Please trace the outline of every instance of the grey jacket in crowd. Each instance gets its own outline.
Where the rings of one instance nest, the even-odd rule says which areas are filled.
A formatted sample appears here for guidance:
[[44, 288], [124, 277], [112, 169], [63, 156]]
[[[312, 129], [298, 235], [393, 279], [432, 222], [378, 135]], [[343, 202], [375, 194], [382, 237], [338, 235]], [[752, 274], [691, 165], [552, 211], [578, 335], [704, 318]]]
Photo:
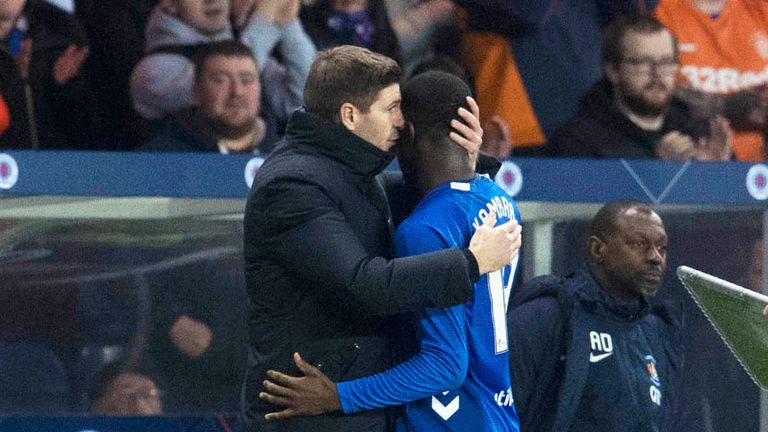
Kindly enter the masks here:
[[[259, 18], [253, 18], [243, 30], [240, 38], [243, 43], [251, 48], [259, 66], [262, 89], [270, 102], [270, 108], [279, 118], [286, 119], [291, 112], [303, 104], [302, 95], [304, 84], [315, 54], [315, 47], [305, 32], [300, 22], [296, 20], [280, 28], [273, 24]], [[131, 97], [134, 108], [142, 117], [152, 120], [158, 120], [172, 113], [193, 105], [192, 90], [194, 79], [194, 63], [183, 55], [162, 52], [150, 54], [143, 58], [133, 70], [131, 78]], [[157, 48], [176, 45], [194, 45], [209, 42], [234, 39], [232, 31], [228, 29], [213, 35], [206, 35], [174, 17], [163, 12], [159, 6], [154, 9], [147, 25], [145, 52], [150, 53]], [[279, 63], [270, 53], [278, 44], [283, 63]]]

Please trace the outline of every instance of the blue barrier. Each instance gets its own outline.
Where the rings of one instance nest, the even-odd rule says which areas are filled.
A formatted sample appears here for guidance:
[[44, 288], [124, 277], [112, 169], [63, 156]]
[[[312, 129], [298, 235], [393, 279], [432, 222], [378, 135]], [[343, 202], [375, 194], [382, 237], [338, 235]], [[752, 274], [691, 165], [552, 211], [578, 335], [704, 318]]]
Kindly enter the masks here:
[[[137, 197], [157, 196], [177, 198], [243, 198], [247, 196], [250, 181], [263, 160], [246, 156], [207, 154], [77, 152], [65, 151], [18, 151], [0, 154], [0, 197], [39, 196], [39, 195]], [[565, 202], [602, 202], [619, 198], [637, 199], [658, 204], [741, 205], [763, 205], [768, 197], [768, 167], [764, 165], [734, 162], [678, 162], [618, 160], [532, 159], [520, 158], [505, 163], [496, 180], [520, 201]], [[394, 163], [389, 169], [398, 169]]]
[[239, 424], [231, 423], [232, 419], [226, 419], [222, 416], [200, 417], [74, 417], [0, 417], [0, 429], [4, 432], [141, 432], [235, 432], [243, 430]]

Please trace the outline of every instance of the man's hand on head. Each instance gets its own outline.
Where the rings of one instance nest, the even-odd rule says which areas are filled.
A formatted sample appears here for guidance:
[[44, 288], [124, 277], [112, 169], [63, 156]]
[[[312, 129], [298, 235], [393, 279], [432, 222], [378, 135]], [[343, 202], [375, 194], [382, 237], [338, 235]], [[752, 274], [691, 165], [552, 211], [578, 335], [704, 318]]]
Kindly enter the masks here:
[[300, 377], [294, 377], [272, 370], [267, 371], [269, 379], [264, 381], [264, 391], [259, 394], [259, 398], [272, 404], [282, 406], [284, 410], [266, 414], [265, 419], [270, 421], [281, 420], [296, 416], [309, 415], [317, 415], [339, 410], [341, 407], [336, 386], [330, 379], [317, 368], [304, 361], [298, 353], [294, 353], [294, 361], [297, 366], [304, 376]]
[[458, 108], [458, 114], [464, 121], [451, 120], [451, 125], [454, 129], [449, 135], [450, 139], [467, 150], [470, 156], [470, 162], [475, 163], [482, 144], [483, 132], [480, 122], [480, 114], [479, 107], [473, 98], [467, 96], [467, 101], [470, 108], [471, 112], [463, 108]]
[[469, 249], [477, 261], [480, 275], [495, 271], [509, 264], [517, 257], [521, 246], [521, 227], [516, 220], [511, 220], [498, 226], [494, 226], [497, 220], [495, 213], [490, 213], [477, 230], [470, 241]]

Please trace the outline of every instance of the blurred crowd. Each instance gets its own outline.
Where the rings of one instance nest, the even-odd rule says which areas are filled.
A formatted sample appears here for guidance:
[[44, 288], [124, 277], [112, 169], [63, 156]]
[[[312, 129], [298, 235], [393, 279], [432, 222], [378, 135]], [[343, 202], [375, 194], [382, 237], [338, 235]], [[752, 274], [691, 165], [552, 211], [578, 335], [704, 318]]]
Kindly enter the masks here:
[[[768, 2], [751, 0], [55, 0], [1, 0], [0, 5], [0, 149], [155, 151], [267, 154], [279, 141], [291, 112], [301, 108], [304, 82], [317, 51], [343, 44], [357, 45], [393, 57], [409, 77], [431, 68], [449, 71], [469, 82], [479, 103], [484, 133], [483, 150], [499, 158], [522, 156], [695, 160], [765, 161], [766, 111], [768, 107]], [[111, 290], [83, 288], [76, 304], [47, 304], [42, 311], [77, 309], [99, 343], [78, 352], [80, 365], [93, 361], [88, 382], [81, 382], [73, 405], [70, 389], [61, 405], [49, 394], [28, 392], [10, 405], [0, 405], [0, 413], [35, 406], [35, 413], [75, 410], [107, 415], [218, 412], [236, 412], [246, 356], [246, 300], [239, 252], [225, 265], [180, 267], [172, 276], [144, 281], [153, 288], [147, 306], [112, 285]], [[31, 370], [61, 371], [61, 381], [25, 382], [26, 390], [38, 385], [46, 393], [65, 387], [68, 371], [43, 344], [21, 340], [26, 328], [17, 333], [3, 329], [0, 359], [9, 376], [24, 376]], [[139, 332], [145, 340], [137, 341], [116, 325], [137, 320], [129, 314], [138, 309], [151, 316], [152, 326]], [[130, 344], [146, 346], [146, 358], [135, 356]]]
[[7, 0], [0, 4], [0, 148], [202, 152], [267, 154], [279, 140], [289, 115], [302, 106], [302, 89], [316, 51], [343, 44], [360, 45], [398, 60], [407, 76], [429, 69], [451, 70], [471, 84], [479, 102], [485, 134], [484, 151], [498, 157], [527, 156], [764, 161], [768, 71], [768, 4], [752, 0], [549, 0], [545, 1], [457, 0]]
[[[278, 143], [291, 113], [302, 106], [304, 82], [317, 51], [343, 44], [362, 46], [396, 59], [408, 77], [433, 68], [456, 74], [471, 85], [481, 108], [485, 152], [503, 159], [516, 156], [765, 161], [766, 111], [768, 107], [768, 2], [760, 0], [98, 0], [3, 0], [0, 4], [0, 149], [155, 151], [267, 154]], [[78, 367], [88, 368], [87, 382], [80, 382], [73, 402], [69, 373], [55, 354], [23, 333], [27, 327], [4, 327], [0, 353], [6, 376], [26, 376], [25, 371], [46, 369], [60, 378], [24, 383], [24, 388], [67, 395], [59, 405], [51, 394], [28, 392], [0, 407], [0, 412], [17, 412], [22, 407], [35, 407], [35, 412], [80, 411], [118, 415], [203, 412], [236, 412], [245, 360], [246, 300], [238, 259], [222, 267], [221, 291], [199, 281], [217, 273], [203, 266], [183, 267], [173, 276], [145, 282], [152, 288], [148, 305], [137, 304], [114, 286], [112, 291], [83, 289], [76, 302], [45, 303], [39, 310], [53, 313], [78, 309], [98, 342], [77, 352]], [[152, 326], [139, 332], [145, 340], [131, 340], [134, 329], [123, 331], [118, 326], [135, 321], [132, 310], [151, 315]], [[141, 357], [129, 347], [146, 347]]]

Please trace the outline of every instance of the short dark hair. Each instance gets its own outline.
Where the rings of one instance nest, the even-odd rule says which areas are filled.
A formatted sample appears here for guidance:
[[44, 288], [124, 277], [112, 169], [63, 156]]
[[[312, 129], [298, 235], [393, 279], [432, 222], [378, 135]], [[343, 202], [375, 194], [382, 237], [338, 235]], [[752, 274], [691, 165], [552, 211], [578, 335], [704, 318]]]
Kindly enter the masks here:
[[413, 67], [410, 77], [412, 78], [420, 74], [430, 71], [437, 70], [452, 74], [460, 78], [468, 84], [471, 84], [470, 75], [465, 67], [450, 57], [443, 55], [438, 55], [436, 56], [430, 57], [419, 62]]
[[231, 57], [243, 57], [251, 59], [258, 68], [258, 65], [251, 49], [240, 41], [235, 39], [211, 42], [197, 46], [193, 55], [193, 62], [195, 66], [195, 81], [199, 80], [202, 76], [206, 62], [212, 57], [220, 56]]
[[603, 43], [603, 59], [605, 63], [614, 64], [618, 64], [623, 60], [624, 46], [624, 40], [628, 31], [630, 31], [641, 34], [651, 34], [663, 31], [669, 33], [672, 39], [675, 58], [677, 58], [678, 50], [676, 38], [659, 20], [652, 16], [646, 15], [631, 15], [620, 17], [611, 22], [606, 28], [604, 32]]
[[469, 109], [466, 98], [472, 94], [468, 85], [458, 77], [450, 73], [439, 71], [428, 71], [415, 76], [405, 83], [402, 90], [402, 102], [401, 106], [404, 118], [413, 125], [414, 139], [418, 146], [428, 155], [436, 156], [436, 151], [446, 163], [461, 163], [468, 162], [468, 151], [449, 138], [449, 134], [452, 129], [451, 120], [456, 119], [461, 120], [457, 112], [460, 107]]
[[397, 62], [390, 58], [361, 47], [343, 45], [319, 52], [311, 67], [306, 82], [303, 95], [305, 107], [308, 112], [334, 122], [337, 120], [338, 111], [342, 104], [350, 102], [366, 114], [381, 90], [389, 86], [400, 82], [402, 72]]
[[617, 232], [617, 220], [619, 215], [631, 209], [638, 211], [640, 213], [648, 215], [655, 214], [655, 211], [648, 205], [639, 201], [625, 200], [616, 200], [608, 203], [601, 208], [596, 214], [592, 221], [591, 226], [590, 235], [605, 241]]
[[132, 363], [125, 359], [118, 359], [110, 362], [103, 366], [97, 373], [88, 395], [91, 406], [95, 404], [105, 396], [109, 390], [114, 380], [124, 373], [132, 374], [145, 376], [151, 380], [159, 387], [161, 386], [158, 377], [153, 368], [147, 365]]

